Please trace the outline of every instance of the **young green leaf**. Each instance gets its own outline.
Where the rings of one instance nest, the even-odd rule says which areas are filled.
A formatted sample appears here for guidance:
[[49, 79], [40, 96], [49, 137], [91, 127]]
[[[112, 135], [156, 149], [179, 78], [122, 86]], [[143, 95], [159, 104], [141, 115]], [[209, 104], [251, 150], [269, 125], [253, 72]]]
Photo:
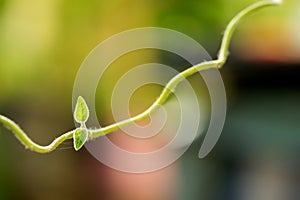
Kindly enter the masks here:
[[88, 135], [88, 130], [85, 128], [80, 128], [76, 129], [76, 130], [73, 135], [73, 139], [74, 149], [77, 151], [82, 148], [82, 147], [85, 143], [87, 141]]
[[89, 116], [89, 110], [87, 105], [84, 99], [82, 98], [84, 97], [79, 96], [77, 100], [76, 107], [75, 106], [74, 116], [75, 120], [79, 123], [85, 123], [87, 120]]

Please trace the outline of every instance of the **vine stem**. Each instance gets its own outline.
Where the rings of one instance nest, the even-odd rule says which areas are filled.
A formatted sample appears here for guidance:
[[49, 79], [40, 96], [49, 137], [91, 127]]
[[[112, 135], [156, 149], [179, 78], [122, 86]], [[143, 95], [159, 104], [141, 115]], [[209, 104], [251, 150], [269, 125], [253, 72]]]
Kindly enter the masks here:
[[[123, 127], [134, 123], [142, 120], [146, 118], [151, 114], [158, 109], [159, 106], [163, 105], [177, 85], [183, 80], [197, 72], [213, 68], [221, 68], [225, 63], [227, 59], [228, 55], [228, 51], [231, 39], [234, 31], [241, 20], [252, 13], [265, 7], [277, 5], [281, 4], [281, 0], [264, 0], [255, 3], [249, 6], [240, 12], [230, 21], [225, 30], [222, 40], [218, 56], [216, 60], [206, 61], [199, 64], [193, 66], [183, 71], [172, 78], [167, 84], [164, 88], [160, 95], [152, 105], [147, 109], [143, 112], [135, 116], [130, 118], [105, 127], [94, 130], [88, 130], [89, 134], [88, 138], [93, 139], [110, 133]], [[15, 122], [4, 116], [0, 115], [0, 124], [4, 125], [8, 129], [12, 131], [17, 138], [26, 148], [39, 153], [46, 153], [50, 152], [54, 150], [64, 141], [72, 138], [77, 129], [75, 129], [63, 134], [55, 139], [53, 142], [46, 146], [42, 146], [32, 141], [27, 135]]]
[[46, 153], [50, 152], [54, 150], [63, 142], [68, 139], [71, 139], [75, 130], [73, 130], [63, 134], [54, 140], [53, 141], [52, 143], [46, 146], [42, 146], [32, 141], [27, 135], [15, 122], [4, 116], [0, 115], [0, 123], [4, 125], [7, 129], [11, 130], [17, 138], [27, 149], [40, 153]]
[[197, 72], [213, 68], [215, 67], [220, 68], [224, 65], [227, 59], [229, 46], [233, 33], [241, 19], [249, 15], [257, 10], [261, 9], [268, 6], [279, 5], [282, 1], [274, 0], [267, 1], [263, 1], [257, 2], [249, 6], [240, 12], [230, 21], [225, 30], [221, 45], [219, 52], [218, 58], [215, 60], [203, 62], [189, 68], [175, 76], [169, 81], [163, 90], [158, 98], [148, 109], [141, 113], [133, 117], [119, 122], [100, 129], [93, 130], [90, 135], [90, 138], [96, 138], [107, 134], [111, 132], [133, 123], [140, 121], [148, 117], [152, 113], [160, 106], [164, 103], [175, 88], [181, 81]]

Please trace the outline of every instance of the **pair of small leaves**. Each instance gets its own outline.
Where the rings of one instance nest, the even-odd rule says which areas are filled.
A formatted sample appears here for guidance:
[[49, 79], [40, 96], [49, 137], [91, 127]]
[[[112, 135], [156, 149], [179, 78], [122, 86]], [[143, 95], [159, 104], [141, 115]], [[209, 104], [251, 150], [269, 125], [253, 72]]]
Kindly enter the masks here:
[[81, 124], [81, 127], [76, 129], [73, 135], [73, 139], [74, 149], [77, 151], [83, 147], [88, 138], [88, 131], [85, 127], [85, 123], [87, 120], [89, 116], [89, 110], [87, 105], [83, 97], [79, 96], [75, 107], [74, 116], [75, 121]]

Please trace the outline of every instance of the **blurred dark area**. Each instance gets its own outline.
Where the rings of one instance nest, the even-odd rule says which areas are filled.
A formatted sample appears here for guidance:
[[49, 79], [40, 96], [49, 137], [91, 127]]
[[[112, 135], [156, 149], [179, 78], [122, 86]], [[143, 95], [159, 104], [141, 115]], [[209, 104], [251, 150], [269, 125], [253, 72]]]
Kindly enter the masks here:
[[[249, 17], [241, 23], [233, 37], [228, 61], [220, 71], [226, 88], [228, 105], [226, 121], [221, 137], [212, 152], [204, 159], [198, 159], [198, 153], [203, 137], [198, 138], [187, 152], [174, 164], [157, 172], [139, 175], [122, 173], [106, 167], [89, 154], [86, 148], [76, 153], [71, 140], [65, 142], [55, 151], [49, 154], [42, 155], [26, 150], [10, 131], [0, 125], [0, 200], [22, 199], [38, 200], [61, 199], [150, 200], [156, 199], [184, 200], [298, 200], [300, 196], [300, 133], [300, 84], [299, 80], [300, 68], [300, 4], [298, 0], [290, 0], [277, 7], [265, 9]], [[217, 55], [222, 33], [230, 19], [239, 11], [255, 0], [236, 1], [222, 0], [201, 1], [157, 0], [121, 0], [103, 1], [61, 0], [30, 1], [14, 0], [0, 0], [0, 114], [11, 118], [23, 128], [33, 140], [41, 144], [48, 144], [58, 135], [74, 128], [72, 112], [72, 90], [77, 71], [85, 58], [93, 48], [102, 41], [119, 32], [133, 28], [155, 26], [177, 30], [193, 38], [201, 44], [214, 59]], [[112, 88], [112, 84], [107, 80], [107, 86], [99, 86], [96, 105], [102, 113], [108, 112], [109, 101], [104, 95], [110, 93], [104, 88]], [[138, 54], [129, 56], [124, 65], [132, 67], [137, 63], [147, 62], [146, 58]], [[179, 59], [173, 67], [178, 69], [181, 64]], [[107, 123], [112, 119], [100, 119]]]

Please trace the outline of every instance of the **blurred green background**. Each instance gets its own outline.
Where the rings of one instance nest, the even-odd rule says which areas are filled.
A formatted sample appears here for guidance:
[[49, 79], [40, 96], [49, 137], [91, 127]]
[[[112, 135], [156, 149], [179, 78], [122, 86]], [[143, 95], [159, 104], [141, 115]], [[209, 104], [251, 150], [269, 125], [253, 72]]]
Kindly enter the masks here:
[[[299, 171], [300, 163], [300, 124], [300, 85], [299, 81], [300, 67], [300, 4], [298, 0], [286, 0], [282, 6], [266, 9], [244, 20], [233, 37], [228, 63], [220, 71], [223, 76], [228, 97], [228, 110], [225, 127], [221, 137], [213, 152], [203, 160], [197, 158], [201, 140], [197, 140], [183, 157], [173, 165], [159, 172], [142, 175], [133, 175], [116, 172], [102, 165], [85, 150], [75, 152], [72, 148], [72, 141], [65, 142], [57, 151], [46, 155], [40, 155], [26, 150], [13, 136], [10, 132], [0, 126], [0, 200], [29, 199], [33, 200], [48, 199], [91, 199], [150, 200], [154, 199], [223, 200], [293, 200], [299, 199], [300, 175]], [[95, 46], [105, 39], [119, 32], [137, 27], [156, 26], [177, 30], [197, 40], [214, 58], [217, 54], [222, 33], [232, 16], [255, 0], [236, 1], [222, 0], [199, 1], [191, 0], [139, 0], [84, 1], [80, 0], [0, 0], [0, 113], [16, 121], [36, 141], [45, 145], [61, 133], [74, 127], [72, 112], [72, 90], [77, 71], [84, 59]], [[96, 106], [108, 117], [102, 123], [111, 123], [108, 107], [109, 100], [99, 94]], [[142, 56], [138, 54], [129, 58], [126, 65], [132, 67], [134, 63], [147, 62], [148, 56]], [[171, 60], [175, 67], [182, 65]], [[151, 98], [147, 98], [147, 104], [151, 103]]]

